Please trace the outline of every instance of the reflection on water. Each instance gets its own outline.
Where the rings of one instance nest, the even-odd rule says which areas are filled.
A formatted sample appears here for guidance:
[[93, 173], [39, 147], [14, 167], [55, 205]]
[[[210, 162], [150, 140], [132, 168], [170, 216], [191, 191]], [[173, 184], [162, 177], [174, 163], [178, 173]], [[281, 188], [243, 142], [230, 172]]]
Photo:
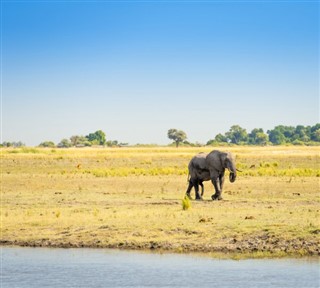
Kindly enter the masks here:
[[210, 259], [191, 255], [157, 254], [101, 249], [60, 249], [38, 248], [14, 248], [2, 247], [1, 252], [1, 288], [14, 287], [22, 288], [27, 287], [200, 287], [260, 287], [319, 287], [319, 273], [317, 260], [309, 261], [305, 259], [294, 260], [290, 259], [266, 260], [243, 260], [239, 261]]

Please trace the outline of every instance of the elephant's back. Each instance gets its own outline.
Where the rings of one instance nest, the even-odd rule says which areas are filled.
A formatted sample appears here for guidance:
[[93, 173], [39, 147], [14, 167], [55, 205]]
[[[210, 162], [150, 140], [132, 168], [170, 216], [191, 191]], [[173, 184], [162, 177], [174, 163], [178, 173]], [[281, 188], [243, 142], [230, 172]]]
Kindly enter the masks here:
[[208, 154], [209, 153], [201, 152], [199, 153], [192, 158], [206, 158]]

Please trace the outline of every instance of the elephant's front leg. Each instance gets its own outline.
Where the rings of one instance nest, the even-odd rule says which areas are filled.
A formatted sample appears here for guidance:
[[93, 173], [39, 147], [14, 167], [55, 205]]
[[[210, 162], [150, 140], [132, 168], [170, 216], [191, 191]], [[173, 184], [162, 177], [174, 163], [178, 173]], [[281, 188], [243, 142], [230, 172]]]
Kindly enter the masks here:
[[222, 200], [222, 193], [224, 184], [224, 180], [225, 180], [224, 174], [223, 174], [219, 176], [220, 191], [220, 198], [217, 200]]
[[219, 188], [220, 184], [218, 180], [218, 177], [213, 177], [211, 180], [212, 183], [215, 189], [215, 194], [214, 194], [211, 196], [212, 200], [219, 200], [223, 199], [221, 197], [221, 190], [220, 186]]

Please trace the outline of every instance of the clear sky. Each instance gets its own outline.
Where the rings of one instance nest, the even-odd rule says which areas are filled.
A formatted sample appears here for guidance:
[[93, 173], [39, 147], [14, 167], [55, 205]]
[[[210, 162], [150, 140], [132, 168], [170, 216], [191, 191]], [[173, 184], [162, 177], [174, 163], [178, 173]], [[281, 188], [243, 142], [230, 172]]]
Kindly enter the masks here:
[[319, 1], [103, 1], [5, 1], [1, 1], [2, 141], [21, 141], [29, 145], [37, 145], [44, 141], [50, 140], [56, 143], [73, 135], [86, 135], [100, 129], [105, 132], [108, 140], [116, 140], [130, 144], [145, 143], [170, 144], [167, 133], [170, 128], [180, 129], [186, 132], [189, 141], [205, 143], [219, 133], [227, 132], [232, 125], [236, 124], [250, 131], [254, 128], [272, 129], [277, 125], [313, 125], [319, 122]]

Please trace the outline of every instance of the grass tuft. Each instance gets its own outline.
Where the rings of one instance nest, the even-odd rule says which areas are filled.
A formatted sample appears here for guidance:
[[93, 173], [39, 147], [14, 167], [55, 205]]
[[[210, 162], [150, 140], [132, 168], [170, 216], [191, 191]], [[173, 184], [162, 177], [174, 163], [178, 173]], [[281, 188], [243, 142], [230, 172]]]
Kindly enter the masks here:
[[191, 202], [188, 196], [186, 195], [182, 200], [182, 209], [185, 210], [189, 210], [187, 209], [191, 208]]

